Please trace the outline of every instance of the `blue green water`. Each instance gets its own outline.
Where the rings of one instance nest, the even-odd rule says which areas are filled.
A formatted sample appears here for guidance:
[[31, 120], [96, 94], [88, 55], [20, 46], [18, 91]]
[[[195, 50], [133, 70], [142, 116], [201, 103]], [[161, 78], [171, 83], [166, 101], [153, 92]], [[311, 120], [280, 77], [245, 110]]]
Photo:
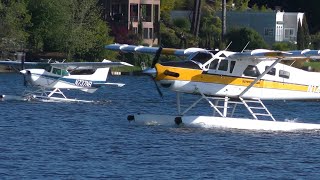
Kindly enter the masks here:
[[[159, 98], [153, 83], [148, 77], [132, 76], [110, 77], [110, 82], [119, 82], [128, 84], [122, 88], [108, 87], [99, 90], [94, 94], [88, 94], [77, 91], [67, 92], [69, 96], [85, 99], [106, 100], [102, 103], [95, 104], [67, 103], [56, 103], [5, 101], [0, 103], [0, 179], [318, 179], [320, 175], [320, 140], [318, 131], [300, 132], [268, 132], [216, 129], [194, 128], [170, 126], [151, 126], [129, 123], [126, 119], [127, 115], [139, 112], [144, 113], [153, 113], [168, 114], [176, 112], [174, 94], [163, 89], [164, 99]], [[302, 122], [320, 123], [319, 102], [279, 102], [266, 102], [266, 104], [277, 119], [287, 119]], [[0, 74], [0, 94], [20, 94], [23, 90], [23, 81], [19, 75], [13, 74]], [[211, 112], [204, 102], [200, 108], [194, 110], [195, 113], [206, 113]], [[192, 96], [186, 96], [184, 100], [188, 102], [192, 100]]]

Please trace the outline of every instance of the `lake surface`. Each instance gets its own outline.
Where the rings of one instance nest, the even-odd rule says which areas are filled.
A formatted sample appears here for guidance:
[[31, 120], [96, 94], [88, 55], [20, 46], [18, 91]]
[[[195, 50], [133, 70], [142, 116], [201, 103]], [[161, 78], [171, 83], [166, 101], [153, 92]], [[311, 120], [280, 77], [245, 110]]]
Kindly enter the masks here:
[[[110, 82], [119, 82], [128, 84], [122, 88], [112, 87], [107, 87], [100, 89], [94, 94], [89, 94], [78, 91], [65, 93], [70, 97], [99, 100], [103, 102], [94, 104], [80, 103], [53, 103], [8, 101], [0, 102], [0, 179], [320, 179], [320, 131], [278, 132], [231, 130], [214, 128], [213, 129], [169, 126], [150, 126], [127, 122], [127, 115], [137, 113], [172, 114], [176, 112], [175, 101], [175, 94], [162, 88], [164, 99], [159, 97], [152, 82], [149, 77], [139, 76], [110, 76]], [[271, 101], [265, 103], [276, 119], [301, 122], [320, 123], [320, 102], [307, 102]], [[19, 94], [24, 90], [22, 75], [2, 73], [0, 77], [0, 94]], [[207, 115], [211, 112], [206, 101], [190, 113]], [[186, 103], [194, 101], [194, 96], [186, 95], [182, 98]]]

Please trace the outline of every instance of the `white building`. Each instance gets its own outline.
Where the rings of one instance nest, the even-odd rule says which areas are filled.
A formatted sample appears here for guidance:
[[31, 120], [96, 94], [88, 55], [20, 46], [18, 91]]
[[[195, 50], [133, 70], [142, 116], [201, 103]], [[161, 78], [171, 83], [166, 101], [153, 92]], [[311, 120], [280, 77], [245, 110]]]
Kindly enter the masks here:
[[[249, 27], [257, 31], [264, 39], [268, 44], [272, 44], [276, 42], [297, 42], [298, 21], [302, 22], [303, 16], [304, 18], [304, 13], [282, 12], [279, 11], [275, 12], [265, 12], [243, 11], [227, 11], [227, 17], [226, 21], [227, 27], [227, 31], [233, 28], [240, 27]], [[190, 14], [192, 17], [192, 13], [189, 11], [172, 11], [171, 14], [172, 19], [182, 17], [190, 18]], [[216, 14], [221, 18], [221, 13]]]

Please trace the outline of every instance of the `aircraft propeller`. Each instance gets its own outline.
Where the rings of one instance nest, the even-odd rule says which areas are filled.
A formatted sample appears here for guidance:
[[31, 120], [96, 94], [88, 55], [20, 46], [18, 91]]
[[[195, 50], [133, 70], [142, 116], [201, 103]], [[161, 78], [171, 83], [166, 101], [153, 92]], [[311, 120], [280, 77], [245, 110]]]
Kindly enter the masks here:
[[152, 79], [154, 82], [159, 95], [160, 95], [161, 98], [163, 98], [163, 94], [160, 89], [156, 81], [155, 82], [155, 77], [152, 75], [155, 75], [157, 73], [155, 67], [156, 63], [158, 63], [161, 53], [163, 48], [160, 46], [158, 50], [157, 50], [152, 62], [151, 68], [149, 68], [143, 71], [143, 73], [150, 75], [151, 75]]
[[24, 66], [25, 62], [25, 58], [23, 57], [22, 56], [21, 63], [21, 71], [19, 71], [23, 74], [24, 80], [24, 84], [23, 82], [24, 86], [28, 86], [27, 85], [26, 75], [29, 73], [25, 73], [21, 72], [23, 71], [27, 72], [23, 69], [25, 69], [25, 64]]

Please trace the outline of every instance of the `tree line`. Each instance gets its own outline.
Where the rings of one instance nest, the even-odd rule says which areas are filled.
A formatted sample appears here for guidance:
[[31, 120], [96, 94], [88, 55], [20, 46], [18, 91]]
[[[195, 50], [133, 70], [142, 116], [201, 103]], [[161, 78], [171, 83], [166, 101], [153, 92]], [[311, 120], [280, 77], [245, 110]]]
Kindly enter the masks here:
[[29, 53], [50, 52], [58, 52], [63, 53], [66, 58], [84, 59], [95, 60], [100, 59], [105, 56], [104, 45], [112, 42], [113, 40], [109, 35], [109, 28], [106, 22], [101, 18], [102, 6], [97, 5], [97, 0], [67, 0], [69, 1], [61, 0], [1, 0], [0, 7], [0, 48], [1, 52], [28, 51]]

